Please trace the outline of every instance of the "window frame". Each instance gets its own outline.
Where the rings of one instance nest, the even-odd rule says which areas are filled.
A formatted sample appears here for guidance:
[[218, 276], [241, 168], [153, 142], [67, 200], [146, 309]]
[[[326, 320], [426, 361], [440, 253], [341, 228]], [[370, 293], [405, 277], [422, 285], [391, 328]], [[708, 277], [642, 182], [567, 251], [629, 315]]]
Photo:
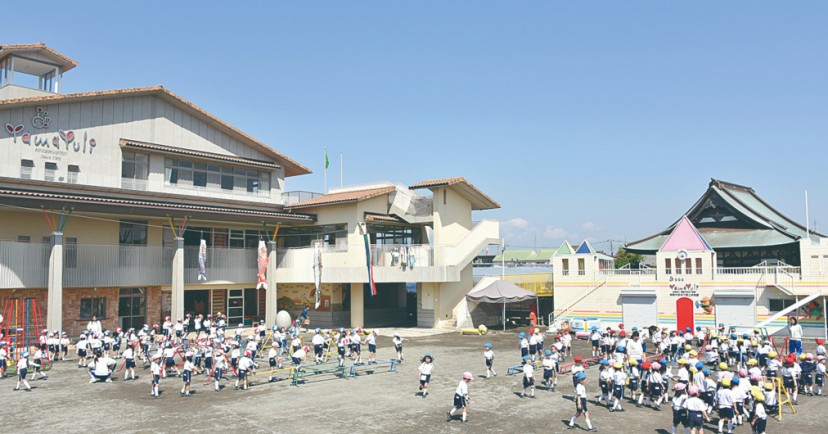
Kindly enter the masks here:
[[[106, 299], [105, 295], [100, 297], [88, 297], [80, 298], [79, 311], [79, 320], [91, 320], [94, 315], [99, 320], [107, 319], [106, 314]], [[85, 304], [89, 304], [86, 308], [86, 314], [85, 311]]]

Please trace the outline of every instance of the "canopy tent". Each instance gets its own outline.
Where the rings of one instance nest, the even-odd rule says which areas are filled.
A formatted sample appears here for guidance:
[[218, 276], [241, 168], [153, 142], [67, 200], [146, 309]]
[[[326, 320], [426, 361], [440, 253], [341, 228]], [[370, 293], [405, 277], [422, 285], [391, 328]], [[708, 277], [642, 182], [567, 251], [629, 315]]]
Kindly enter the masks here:
[[505, 331], [506, 319], [506, 309], [505, 307], [507, 303], [518, 303], [538, 298], [536, 292], [523, 289], [509, 281], [501, 280], [488, 281], [484, 278], [466, 297], [467, 300], [479, 303], [502, 303], [503, 307], [503, 326]]

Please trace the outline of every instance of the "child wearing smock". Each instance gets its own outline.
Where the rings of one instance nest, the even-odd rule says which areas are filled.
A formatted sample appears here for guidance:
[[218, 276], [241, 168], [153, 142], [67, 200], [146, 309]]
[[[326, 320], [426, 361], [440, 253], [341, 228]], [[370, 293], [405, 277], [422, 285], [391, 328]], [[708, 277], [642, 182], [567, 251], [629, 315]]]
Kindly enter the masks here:
[[533, 363], [530, 356], [523, 356], [523, 363], [524, 363], [522, 368], [523, 376], [522, 380], [523, 390], [520, 395], [521, 398], [526, 397], [526, 392], [528, 388], [529, 392], [529, 396], [534, 398], [534, 368]]
[[29, 363], [28, 359], [29, 355], [28, 351], [23, 351], [18, 358], [16, 367], [17, 369], [17, 382], [14, 390], [19, 390], [21, 382], [23, 383], [27, 391], [31, 391], [31, 387], [26, 379]]
[[524, 332], [520, 332], [519, 335], [519, 346], [521, 355], [521, 359], [522, 358], [526, 356], [529, 356], [529, 342]]
[[611, 411], [624, 411], [620, 404], [624, 396], [624, 391], [628, 377], [623, 368], [623, 362], [617, 361], [614, 365], [615, 370], [612, 376], [612, 398], [613, 402]]
[[585, 386], [585, 382], [586, 376], [584, 372], [579, 372], [573, 377], [577, 383], [575, 387], [575, 395], [576, 413], [570, 420], [568, 427], [569, 429], [575, 428], [575, 422], [583, 413], [588, 430], [592, 431], [596, 430], [593, 427], [589, 418], [589, 414], [587, 404], [587, 394]]
[[151, 374], [151, 396], [160, 397], [159, 390], [159, 386], [161, 374], [160, 356], [154, 354], [151, 364], [150, 368]]
[[[689, 398], [684, 403], [684, 407], [687, 411], [687, 425], [684, 427], [689, 427], [690, 433], [693, 434], [702, 434], [704, 421], [710, 422], [710, 419], [705, 411], [708, 406], [699, 397], [700, 392], [698, 387], [695, 385], [691, 385], [688, 389]], [[674, 426], [673, 434], [675, 434], [675, 428]]]
[[486, 343], [484, 346], [484, 350], [483, 354], [486, 368], [486, 379], [493, 377], [497, 375], [493, 368], [493, 364], [494, 356], [493, 347], [491, 343]]
[[462, 420], [465, 424], [467, 420], [467, 407], [471, 400], [468, 391], [468, 385], [473, 379], [473, 375], [469, 372], [465, 372], [455, 391], [452, 409], [447, 414], [447, 421], [451, 421], [452, 418], [457, 410], [462, 410]]
[[558, 362], [556, 353], [551, 350], [546, 350], [544, 353], [544, 357], [542, 361], [543, 373], [544, 380], [547, 386], [547, 391], [554, 391], [557, 380], [557, 366]]
[[195, 368], [195, 364], [193, 362], [193, 354], [188, 352], [185, 356], [185, 361], [183, 367], [183, 373], [182, 378], [183, 382], [183, 386], [180, 393], [185, 396], [190, 396], [191, 394], [190, 390], [191, 382], [192, 375]]
[[425, 354], [421, 360], [421, 364], [418, 369], [419, 381], [419, 390], [422, 390], [421, 395], [424, 399], [428, 394], [428, 389], [430, 382], [431, 376], [433, 372], [433, 357], [429, 354]]
[[680, 424], [684, 426], [686, 431], [689, 430], [689, 423], [686, 410], [686, 402], [688, 397], [685, 393], [687, 387], [684, 383], [679, 382], [674, 385], [675, 392], [671, 401], [672, 415], [672, 434], [676, 434], [677, 429]]

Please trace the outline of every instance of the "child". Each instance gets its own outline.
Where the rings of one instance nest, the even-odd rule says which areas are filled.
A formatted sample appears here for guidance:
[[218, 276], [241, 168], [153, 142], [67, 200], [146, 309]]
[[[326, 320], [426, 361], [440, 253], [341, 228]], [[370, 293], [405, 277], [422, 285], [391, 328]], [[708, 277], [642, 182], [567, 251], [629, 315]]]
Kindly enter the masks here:
[[778, 413], [778, 406], [776, 393], [773, 382], [767, 382], [764, 386], [764, 391], [765, 405], [768, 412], [772, 413]]
[[744, 389], [741, 385], [746, 384], [741, 378], [734, 376], [731, 380], [731, 389], [734, 405], [735, 406], [734, 419], [735, 424], [741, 426], [743, 423], [744, 416], [746, 416], [744, 403], [745, 399]]
[[294, 369], [299, 372], [303, 372], [303, 364], [305, 363], [305, 359], [310, 347], [306, 346], [298, 348], [291, 356], [291, 359], [294, 364]]
[[822, 396], [822, 391], [825, 379], [826, 371], [826, 357], [822, 355], [817, 356], [818, 363], [816, 367], [815, 381], [816, 387], [816, 396]]
[[613, 403], [611, 411], [618, 411], [622, 412], [624, 411], [620, 403], [624, 396], [624, 390], [628, 378], [623, 369], [623, 362], [617, 361], [614, 365], [615, 371], [612, 377], [612, 389]]
[[610, 366], [610, 362], [606, 359], [602, 359], [599, 363], [599, 371], [598, 378], [601, 394], [598, 399], [598, 402], [604, 402], [608, 409], [610, 406], [610, 384], [613, 373], [609, 366]]
[[224, 355], [223, 351], [220, 349], [216, 351], [216, 356], [214, 364], [213, 376], [215, 381], [215, 391], [218, 392], [221, 390], [220, 382], [223, 376], [223, 372], [228, 369], [228, 365], [226, 357]]
[[419, 375], [419, 381], [420, 385], [419, 388], [422, 392], [421, 395], [424, 399], [428, 394], [428, 389], [431, 377], [433, 370], [433, 357], [429, 354], [425, 354], [421, 360], [421, 364], [418, 369]]
[[376, 364], [376, 351], [377, 347], [376, 342], [376, 338], [379, 333], [376, 329], [366, 338], [366, 343], [369, 349], [368, 364]]
[[794, 358], [789, 356], [785, 361], [781, 370], [781, 372], [783, 379], [783, 385], [787, 391], [794, 403], [797, 404], [798, 392], [798, 387], [796, 375], [796, 370], [794, 366], [795, 360]]
[[597, 327], [593, 326], [590, 330], [592, 332], [590, 336], [592, 347], [592, 358], [597, 357], [601, 355], [600, 351], [601, 351], [600, 345], [601, 337], [601, 333], [599, 332]]
[[352, 353], [354, 358], [354, 365], [362, 365], [363, 363], [361, 357], [361, 336], [360, 338], [361, 329], [357, 329], [352, 331], [351, 342], [352, 349]]
[[492, 377], [497, 375], [493, 369], [493, 365], [494, 353], [492, 349], [492, 344], [487, 342], [484, 346], [484, 350], [483, 354], [485, 362], [486, 368], [486, 378], [488, 379]]
[[673, 414], [672, 423], [672, 434], [676, 434], [679, 423], [685, 427], [685, 431], [689, 431], [690, 425], [687, 416], [686, 408], [687, 396], [685, 393], [687, 387], [686, 384], [679, 382], [674, 385], [675, 393], [672, 399], [672, 410]]
[[654, 362], [651, 366], [651, 373], [649, 377], [649, 386], [650, 396], [654, 401], [654, 408], [659, 411], [663, 398], [663, 378], [661, 372], [662, 365], [658, 362]]
[[160, 397], [159, 389], [159, 385], [160, 381], [162, 368], [160, 364], [161, 356], [157, 354], [153, 355], [151, 364], [150, 368], [152, 379], [151, 396]]
[[125, 374], [124, 375], [124, 381], [127, 381], [129, 379], [135, 380], [135, 355], [134, 344], [127, 344], [126, 349], [123, 353], [124, 361]]
[[274, 340], [274, 345], [269, 349], [268, 354], [268, 360], [270, 368], [270, 372], [268, 382], [274, 382], [274, 373], [276, 369], [282, 369], [282, 358], [278, 354], [277, 345]]
[[550, 350], [545, 350], [544, 354], [545, 356], [542, 362], [543, 370], [543, 375], [548, 391], [554, 391], [557, 381], [557, 367], [558, 363], [557, 354]]
[[33, 372], [31, 379], [31, 381], [34, 381], [37, 374], [41, 375], [40, 379], [47, 379], [46, 373], [42, 372], [41, 367], [43, 362], [46, 358], [45, 352], [40, 348], [38, 348], [35, 353], [34, 358], [32, 362]]
[[[344, 366], [344, 363], [346, 355], [346, 348], [350, 348], [350, 340], [346, 333], [344, 328], [341, 328], [338, 335], [337, 344], [337, 349], [339, 364], [340, 367]], [[399, 358], [401, 353], [398, 353]]]
[[630, 397], [631, 402], [635, 403], [637, 407], [641, 407], [638, 403], [638, 394], [640, 382], [640, 370], [638, 366], [638, 361], [632, 358], [629, 362], [629, 389], [631, 394]]
[[641, 394], [636, 405], [638, 407], [645, 406], [649, 406], [651, 398], [650, 395], [650, 381], [652, 374], [651, 367], [651, 363], [648, 359], [641, 363], [641, 377], [640, 382]]
[[561, 342], [563, 346], [562, 361], [565, 356], [572, 356], [571, 347], [572, 337], [568, 331], [565, 331], [561, 338]]
[[6, 378], [6, 371], [8, 352], [5, 347], [6, 343], [5, 341], [0, 341], [0, 378]]
[[521, 357], [521, 359], [526, 356], [529, 356], [529, 342], [527, 338], [526, 340], [526, 333], [520, 331], [519, 336], [519, 345]]
[[801, 362], [801, 384], [803, 391], [807, 396], [813, 396], [814, 373], [816, 369], [816, 365], [813, 353], [807, 353], [805, 356], [805, 360]]
[[572, 375], [573, 385], [574, 388], [577, 388], [578, 382], [577, 378], [577, 374], [585, 371], [585, 367], [583, 366], [582, 359], [579, 355], [573, 358], [574, 365], [569, 369]]
[[252, 372], [255, 365], [252, 358], [252, 351], [246, 351], [239, 361], [238, 376], [235, 384], [235, 388], [238, 389], [239, 387], [239, 383], [241, 380], [241, 387], [243, 390], [247, 390], [249, 386], [249, 376]]
[[78, 363], [78, 367], [87, 367], [87, 354], [88, 344], [86, 334], [82, 334], [80, 337], [78, 342], [76, 346], [76, 354], [78, 355], [79, 359]]
[[392, 342], [396, 350], [398, 363], [402, 363], [403, 359], [403, 339], [398, 332], [394, 332], [392, 339]]
[[459, 383], [455, 392], [453, 406], [451, 410], [447, 414], [447, 421], [450, 421], [457, 410], [462, 410], [462, 422], [467, 422], [467, 405], [471, 402], [468, 390], [468, 385], [473, 379], [473, 375], [469, 372], [465, 372], [462, 379]]
[[766, 427], [768, 415], [766, 411], [764, 403], [765, 399], [764, 394], [758, 391], [752, 394], [755, 402], [753, 413], [753, 417], [751, 421], [751, 425], [754, 433], [759, 434], [764, 434]]
[[[700, 391], [697, 385], [693, 385], [688, 388], [688, 391], [690, 398], [684, 402], [684, 407], [687, 411], [687, 426], [691, 434], [703, 434], [703, 421], [710, 422], [710, 419], [705, 411], [706, 405], [699, 397]], [[673, 432], [675, 434], [675, 426]], [[686, 427], [684, 431], [688, 431]]]
[[537, 352], [538, 348], [537, 332], [533, 330], [530, 333], [528, 340], [529, 344], [529, 355], [533, 363], [536, 359]]
[[63, 332], [60, 341], [61, 356], [61, 360], [65, 360], [68, 355], [68, 350], [70, 342], [67, 332]]
[[20, 355], [17, 361], [17, 372], [18, 376], [17, 383], [14, 390], [19, 390], [21, 381], [23, 383], [27, 391], [31, 391], [31, 387], [26, 379], [29, 362], [28, 358], [29, 354], [28, 351], [23, 351]]
[[[319, 364], [323, 362], [323, 355], [324, 349], [325, 339], [321, 332], [321, 328], [316, 328], [315, 333], [312, 339], [312, 343], [314, 351], [314, 355], [315, 363]], [[369, 361], [370, 364], [370, 358]]]
[[591, 423], [587, 406], [587, 396], [584, 383], [585, 383], [586, 376], [584, 372], [580, 372], [574, 376], [577, 383], [575, 391], [576, 414], [572, 417], [567, 427], [571, 429], [575, 427], [575, 420], [583, 414], [589, 431], [595, 431]]
[[520, 395], [521, 399], [522, 398], [526, 397], [526, 392], [528, 388], [530, 392], [530, 397], [534, 398], [534, 368], [533, 363], [530, 356], [526, 355], [528, 356], [523, 356], [523, 362], [524, 364], [522, 369], [523, 373], [523, 390]]
[[183, 375], [182, 377], [184, 385], [180, 393], [185, 396], [190, 396], [191, 379], [193, 371], [195, 367], [193, 360], [193, 353], [189, 352], [185, 354], [185, 360], [183, 368]]
[[721, 381], [721, 388], [716, 392], [716, 396], [715, 400], [717, 404], [719, 417], [718, 426], [718, 432], [723, 433], [724, 424], [728, 423], [728, 432], [732, 434], [733, 428], [733, 421], [736, 409], [731, 388], [731, 381], [726, 378]]

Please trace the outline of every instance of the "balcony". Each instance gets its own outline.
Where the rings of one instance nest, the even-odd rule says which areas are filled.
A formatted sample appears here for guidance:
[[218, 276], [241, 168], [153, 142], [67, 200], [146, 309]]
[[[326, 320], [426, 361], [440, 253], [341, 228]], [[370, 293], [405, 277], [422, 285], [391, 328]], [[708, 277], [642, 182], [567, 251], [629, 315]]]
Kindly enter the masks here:
[[287, 192], [282, 192], [282, 204], [285, 206], [319, 197], [323, 195], [322, 193], [313, 192], [305, 191], [291, 191]]
[[[199, 282], [198, 278], [199, 246], [187, 246], [184, 250], [184, 284], [211, 283], [246, 283], [257, 282], [257, 249], [229, 248], [220, 248], [212, 247], [207, 249], [205, 268], [207, 280]], [[170, 259], [166, 264], [170, 264], [173, 252], [171, 248], [168, 254]]]
[[80, 245], [64, 244], [64, 260], [63, 281], [64, 287], [107, 286], [134, 286], [169, 285], [171, 281], [171, 263], [165, 261], [164, 249], [160, 247], [114, 245]]
[[8, 241], [0, 241], [0, 289], [21, 288], [43, 288], [47, 286], [48, 272], [48, 264], [51, 246], [47, 243], [24, 243]]

